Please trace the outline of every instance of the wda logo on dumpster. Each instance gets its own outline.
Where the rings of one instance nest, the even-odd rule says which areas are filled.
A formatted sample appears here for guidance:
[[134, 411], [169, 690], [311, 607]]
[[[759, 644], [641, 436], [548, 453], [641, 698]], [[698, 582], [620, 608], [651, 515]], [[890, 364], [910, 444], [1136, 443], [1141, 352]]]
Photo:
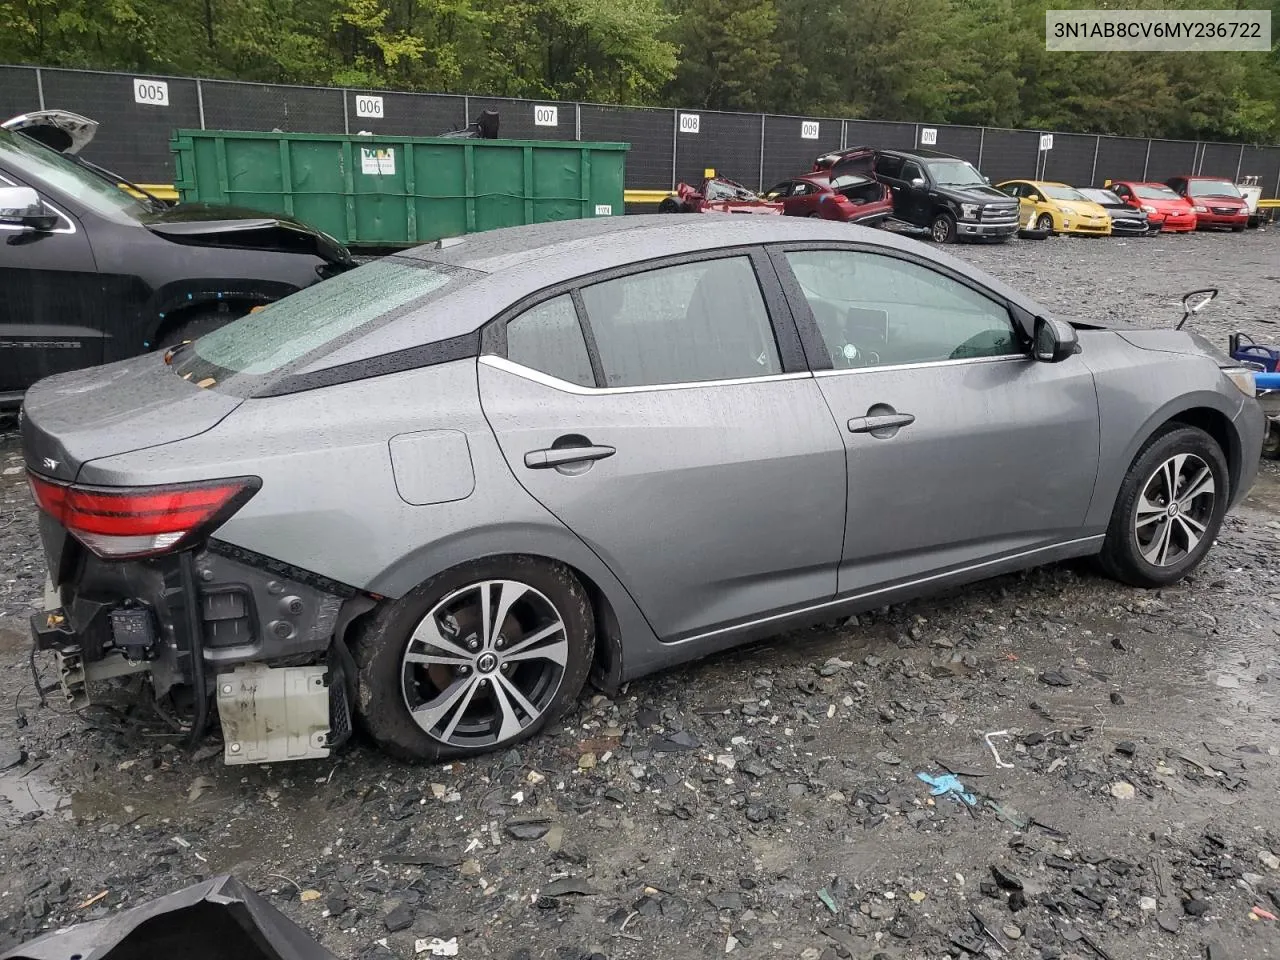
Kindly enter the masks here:
[[394, 148], [386, 147], [377, 147], [369, 148], [361, 147], [361, 172], [366, 175], [395, 175], [395, 155]]

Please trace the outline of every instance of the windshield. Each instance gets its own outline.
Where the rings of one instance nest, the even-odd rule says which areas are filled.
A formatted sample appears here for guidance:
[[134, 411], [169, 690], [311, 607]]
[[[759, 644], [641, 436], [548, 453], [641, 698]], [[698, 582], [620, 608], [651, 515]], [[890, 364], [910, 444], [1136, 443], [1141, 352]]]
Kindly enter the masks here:
[[1169, 187], [1157, 185], [1138, 185], [1132, 188], [1136, 194], [1141, 198], [1147, 199], [1174, 200], [1180, 199], [1179, 195]]
[[1235, 185], [1227, 181], [1205, 180], [1190, 180], [1188, 186], [1190, 195], [1194, 197], [1227, 197], [1240, 198], [1242, 195]]
[[1118, 196], [1110, 191], [1102, 189], [1084, 189], [1079, 191], [1085, 199], [1104, 205], [1115, 205], [1123, 203]]
[[957, 159], [947, 159], [943, 160], [925, 160], [925, 165], [934, 179], [939, 185], [952, 186], [985, 186], [986, 182], [982, 175], [972, 165], [965, 161]]
[[1088, 199], [1076, 189], [1068, 186], [1042, 184], [1039, 189], [1048, 197], [1052, 199], [1066, 201], [1083, 201]]
[[112, 183], [70, 159], [23, 135], [0, 130], [0, 161], [5, 161], [35, 189], [46, 188], [75, 200], [99, 215], [116, 220], [124, 217], [135, 220], [148, 212], [148, 208]]
[[270, 374], [322, 348], [332, 348], [366, 331], [378, 321], [386, 322], [407, 311], [400, 308], [421, 306], [431, 296], [465, 283], [474, 273], [459, 268], [392, 257], [375, 261], [298, 292], [201, 337], [174, 357], [174, 372], [197, 383], [212, 378], [216, 384], [234, 375], [259, 376]]
[[746, 200], [756, 198], [753, 193], [735, 182], [723, 179], [709, 179], [706, 184], [704, 197], [708, 200]]

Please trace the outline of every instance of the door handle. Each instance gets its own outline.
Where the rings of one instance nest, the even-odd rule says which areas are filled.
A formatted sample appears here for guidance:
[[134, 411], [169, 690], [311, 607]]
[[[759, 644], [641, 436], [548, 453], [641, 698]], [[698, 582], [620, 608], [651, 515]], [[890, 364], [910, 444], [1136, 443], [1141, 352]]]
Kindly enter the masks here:
[[616, 452], [615, 447], [604, 445], [585, 445], [579, 446], [553, 447], [526, 452], [524, 462], [529, 469], [547, 469], [583, 461], [597, 461], [613, 456]]
[[852, 433], [872, 433], [883, 430], [892, 430], [911, 425], [915, 419], [914, 415], [903, 413], [894, 413], [896, 414], [875, 415], [849, 419], [848, 424], [848, 430]]

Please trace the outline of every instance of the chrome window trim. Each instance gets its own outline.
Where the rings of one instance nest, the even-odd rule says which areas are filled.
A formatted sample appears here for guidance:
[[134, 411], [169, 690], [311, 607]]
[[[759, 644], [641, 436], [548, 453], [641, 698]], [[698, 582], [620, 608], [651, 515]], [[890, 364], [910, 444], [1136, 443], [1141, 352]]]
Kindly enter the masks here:
[[764, 375], [757, 377], [738, 378], [613, 387], [589, 387], [569, 382], [494, 354], [484, 354], [479, 357], [479, 362], [493, 368], [563, 392], [583, 396], [616, 395], [707, 387], [725, 386], [805, 379], [812, 379], [814, 372], [798, 372]]
[[[74, 221], [66, 214], [42, 195], [41, 200], [67, 224], [66, 228], [58, 227], [46, 232], [52, 234], [62, 234], [66, 235], [75, 234], [77, 230]], [[14, 225], [0, 224], [0, 231], [9, 232], [24, 232], [24, 228]], [[15, 182], [0, 174], [0, 181], [9, 186], [19, 186]]]
[[1023, 353], [1018, 353], [988, 357], [977, 357], [915, 362], [911, 363], [878, 365], [871, 365], [853, 368], [821, 370], [813, 372], [815, 377], [824, 377], [886, 371], [896, 371], [970, 364], [1012, 361], [1033, 361], [1031, 357]]
[[1007, 555], [991, 558], [956, 568], [911, 579], [864, 591], [851, 593], [826, 601], [741, 622], [671, 641], [663, 641], [668, 647], [699, 641], [764, 625], [768, 623], [860, 601], [897, 590], [904, 589], [993, 566], [1013, 560], [1019, 560], [1063, 548], [1096, 543], [1101, 544], [1106, 535], [1101, 534], [1057, 542]]

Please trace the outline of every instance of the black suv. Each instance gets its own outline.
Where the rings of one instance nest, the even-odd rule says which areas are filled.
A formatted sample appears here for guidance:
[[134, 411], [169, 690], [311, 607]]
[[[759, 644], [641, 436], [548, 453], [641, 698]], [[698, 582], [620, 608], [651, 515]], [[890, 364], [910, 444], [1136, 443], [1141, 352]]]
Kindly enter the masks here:
[[859, 147], [822, 156], [815, 162], [815, 169], [826, 169], [848, 156], [874, 151], [874, 176], [889, 187], [893, 198], [895, 219], [926, 230], [935, 241], [944, 243], [962, 239], [989, 239], [1001, 242], [1014, 235], [1018, 228], [1018, 204], [990, 185], [974, 166], [962, 159], [933, 151], [918, 150], [914, 152]]
[[343, 245], [319, 231], [288, 218], [239, 209], [198, 204], [167, 205], [153, 198], [137, 198], [119, 187], [120, 179], [75, 156], [96, 131], [96, 122], [62, 111], [43, 111], [0, 123], [0, 408], [16, 406], [31, 383], [52, 374], [124, 358], [200, 335], [252, 310], [356, 265]]

